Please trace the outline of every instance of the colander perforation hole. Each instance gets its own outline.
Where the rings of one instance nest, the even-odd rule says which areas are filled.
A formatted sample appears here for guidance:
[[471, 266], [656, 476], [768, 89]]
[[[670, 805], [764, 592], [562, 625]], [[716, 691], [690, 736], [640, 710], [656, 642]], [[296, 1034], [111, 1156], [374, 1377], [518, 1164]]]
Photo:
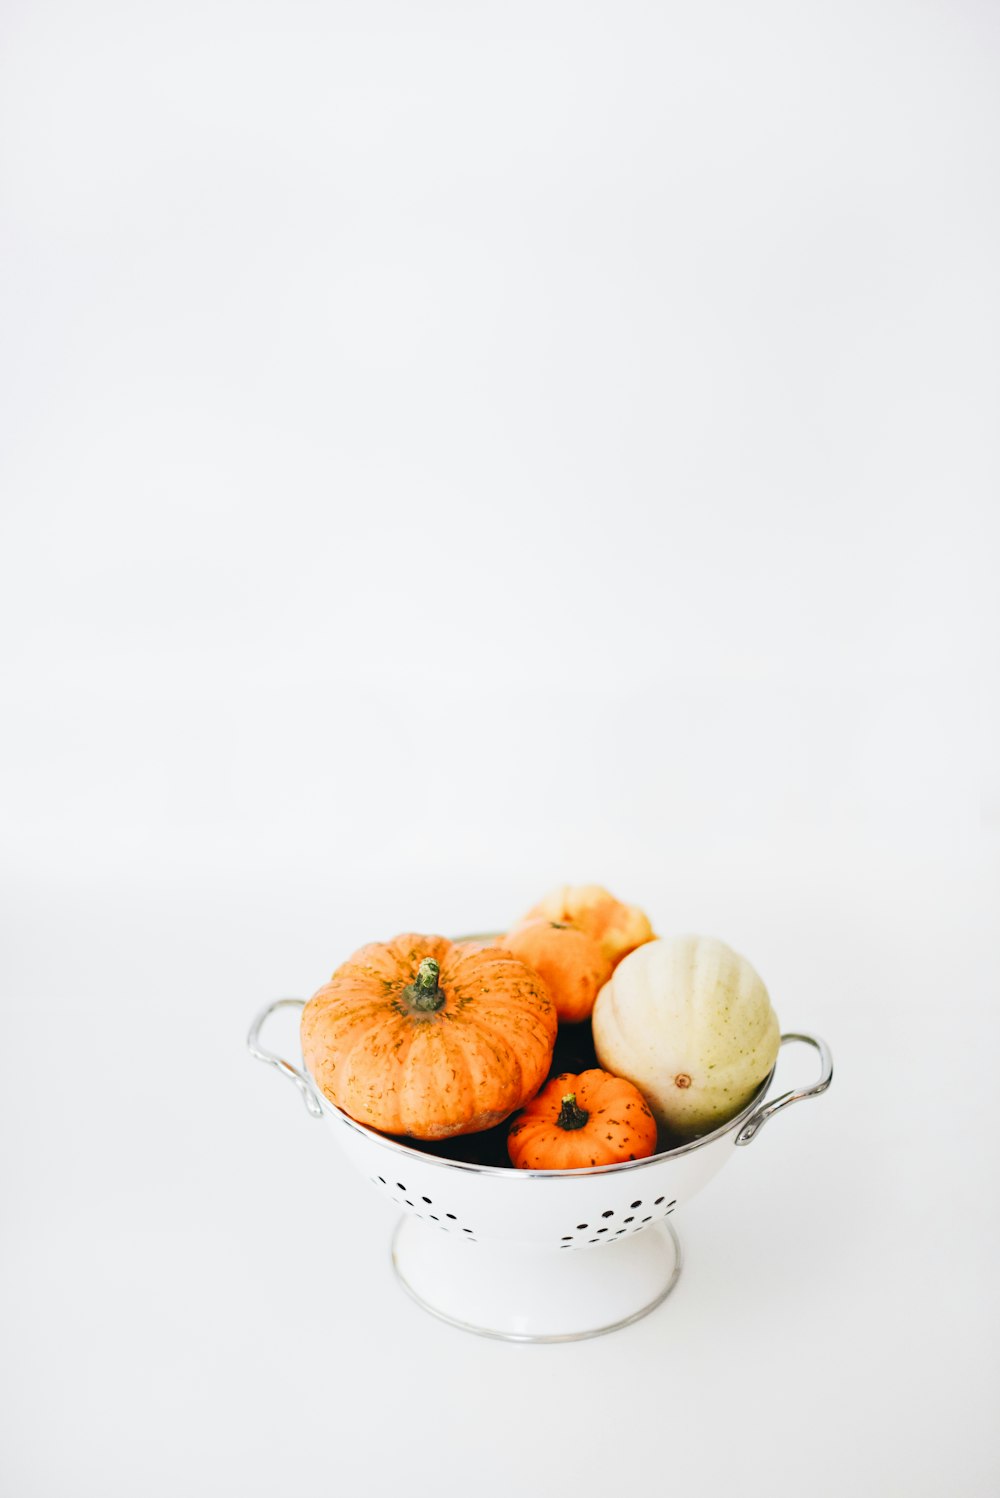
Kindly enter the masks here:
[[665, 1201], [665, 1197], [662, 1196], [654, 1200], [654, 1205], [659, 1206]]
[[612, 1217], [614, 1214], [613, 1208], [602, 1212], [602, 1217], [606, 1219]]
[[594, 1244], [599, 1242], [599, 1239], [595, 1238], [592, 1238], [589, 1242], [590, 1244]]
[[626, 1224], [634, 1221], [634, 1216], [629, 1216], [624, 1219], [624, 1221]]
[[441, 1214], [422, 1210], [423, 1206], [433, 1206], [433, 1199], [426, 1195], [410, 1197], [405, 1195], [406, 1187], [400, 1181], [394, 1184], [403, 1195], [393, 1194], [391, 1185], [382, 1177], [371, 1177], [373, 1181], [379, 1181], [386, 1186], [393, 1202], [408, 1209], [421, 1221], [433, 1223], [440, 1231], [451, 1232], [461, 1231], [470, 1242], [479, 1242], [472, 1227], [462, 1227], [455, 1213], [449, 1212], [443, 1214], [444, 1221]]
[[652, 1216], [648, 1216], [644, 1218], [642, 1220], [642, 1224], [652, 1221]]
[[562, 1240], [560, 1240], [564, 1243], [572, 1241], [572, 1235], [563, 1235]]
[[629, 1204], [632, 1209], [636, 1209], [642, 1206], [642, 1200], [636, 1200]]
[[584, 1231], [588, 1229], [588, 1224], [584, 1223], [585, 1224], [577, 1224], [577, 1231]]
[[606, 1234], [609, 1230], [608, 1228], [604, 1227], [597, 1230], [598, 1234]]

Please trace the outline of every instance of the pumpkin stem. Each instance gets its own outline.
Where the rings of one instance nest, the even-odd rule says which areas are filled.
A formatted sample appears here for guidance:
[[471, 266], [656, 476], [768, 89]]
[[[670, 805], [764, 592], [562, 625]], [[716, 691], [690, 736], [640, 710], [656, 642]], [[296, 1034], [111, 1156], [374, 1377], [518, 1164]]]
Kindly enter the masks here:
[[581, 1108], [577, 1105], [575, 1093], [570, 1093], [562, 1096], [560, 1112], [555, 1122], [557, 1126], [565, 1130], [576, 1130], [581, 1128], [588, 1122], [590, 1115], [588, 1111]]
[[413, 1008], [423, 1012], [435, 1012], [445, 1003], [445, 994], [438, 984], [440, 969], [439, 963], [434, 958], [426, 958], [421, 961], [414, 981], [403, 990], [403, 995]]

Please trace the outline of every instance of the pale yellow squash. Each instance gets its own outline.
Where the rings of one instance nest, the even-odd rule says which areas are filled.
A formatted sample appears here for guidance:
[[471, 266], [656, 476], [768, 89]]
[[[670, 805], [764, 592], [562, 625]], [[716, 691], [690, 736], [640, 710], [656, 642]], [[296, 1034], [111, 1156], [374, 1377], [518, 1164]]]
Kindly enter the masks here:
[[593, 1034], [600, 1067], [632, 1082], [644, 1095], [659, 1123], [674, 1135], [689, 1139], [714, 1129], [739, 1112], [774, 1066], [780, 1042], [779, 1026], [765, 986], [751, 964], [720, 940], [699, 936], [680, 936], [647, 942], [624, 958], [598, 996], [593, 1013]]

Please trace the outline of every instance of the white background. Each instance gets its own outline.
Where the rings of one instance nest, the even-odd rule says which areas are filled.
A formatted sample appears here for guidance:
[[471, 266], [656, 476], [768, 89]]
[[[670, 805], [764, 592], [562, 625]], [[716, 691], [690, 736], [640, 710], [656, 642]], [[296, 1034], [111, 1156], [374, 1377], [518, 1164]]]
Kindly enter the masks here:
[[[0, 65], [4, 798], [2, 1435], [0, 1486], [14, 1498], [401, 1492], [456, 1494], [994, 1494], [997, 1490], [997, 1087], [998, 1009], [997, 446], [1000, 225], [1000, 12], [988, 3], [578, 4], [186, 3], [38, 5], [6, 0]], [[781, 1115], [678, 1220], [687, 1267], [661, 1310], [613, 1338], [524, 1349], [473, 1339], [430, 1320], [400, 1294], [387, 1267], [391, 1216], [285, 1085], [246, 1058], [242, 1037], [255, 1008], [278, 993], [308, 994], [359, 943], [405, 930], [503, 927], [554, 883], [592, 879], [643, 905], [661, 931], [706, 930], [735, 944], [764, 974], [784, 1027], [824, 1033], [839, 1067], [827, 1098]], [[781, 1064], [804, 1082], [813, 1062], [802, 1052]]]

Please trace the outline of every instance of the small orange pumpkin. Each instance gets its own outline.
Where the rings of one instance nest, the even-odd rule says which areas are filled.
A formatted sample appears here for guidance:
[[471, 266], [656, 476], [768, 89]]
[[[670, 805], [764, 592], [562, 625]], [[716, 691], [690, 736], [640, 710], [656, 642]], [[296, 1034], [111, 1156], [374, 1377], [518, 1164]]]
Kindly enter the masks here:
[[641, 1093], [629, 1082], [596, 1068], [576, 1075], [565, 1073], [551, 1080], [512, 1122], [508, 1135], [508, 1152], [513, 1166], [523, 1169], [568, 1169], [592, 1167], [648, 1157], [656, 1151], [657, 1125]]
[[331, 1101], [356, 1120], [388, 1133], [436, 1140], [489, 1129], [509, 1116], [538, 1090], [549, 1070], [557, 1028], [556, 1008], [542, 979], [514, 956], [495, 947], [469, 949], [442, 937], [405, 934], [385, 943], [371, 943], [353, 954], [304, 1006], [301, 1027], [303, 1058], [316, 1083]]
[[529, 911], [526, 919], [541, 918], [574, 926], [590, 935], [600, 946], [612, 966], [637, 947], [655, 938], [649, 919], [639, 908], [622, 903], [600, 885], [577, 886], [562, 886], [553, 891]]
[[586, 932], [562, 922], [539, 918], [521, 922], [501, 939], [502, 946], [535, 970], [550, 988], [560, 1021], [577, 1022], [587, 1019], [592, 1013], [598, 992], [611, 975], [612, 966], [598, 942]]

